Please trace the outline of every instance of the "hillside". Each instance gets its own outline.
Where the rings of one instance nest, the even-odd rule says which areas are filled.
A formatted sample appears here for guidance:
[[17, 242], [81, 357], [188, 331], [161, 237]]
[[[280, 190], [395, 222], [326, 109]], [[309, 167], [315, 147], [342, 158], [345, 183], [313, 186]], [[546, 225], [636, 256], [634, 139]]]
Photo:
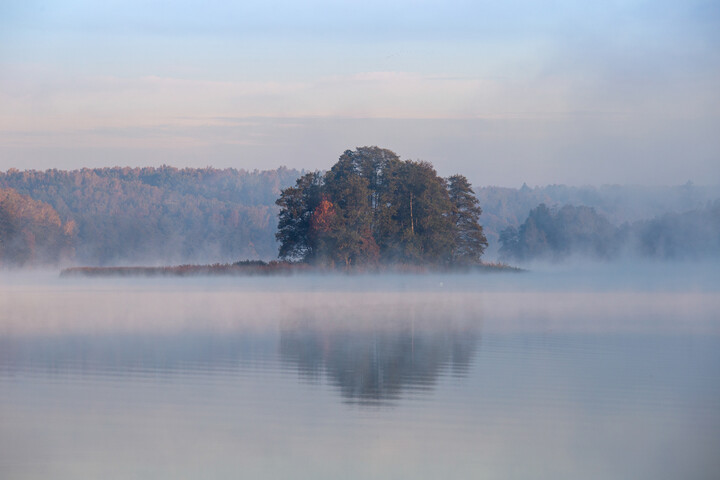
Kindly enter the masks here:
[[40, 264], [55, 264], [72, 258], [75, 232], [75, 225], [73, 220], [62, 222], [58, 214], [53, 207], [46, 203], [35, 200], [26, 195], [22, 195], [11, 189], [0, 189], [0, 266], [6, 266], [16, 267]]
[[277, 212], [274, 202], [281, 190], [295, 180], [301, 172], [284, 168], [274, 170], [250, 172], [232, 169], [180, 169], [164, 166], [159, 168], [106, 168], [100, 169], [29, 171], [12, 170], [0, 174], [0, 188], [10, 188], [53, 207], [62, 221], [75, 223], [75, 263], [105, 265], [134, 263], [159, 264], [167, 263], [228, 261], [243, 258], [273, 259], [277, 253], [274, 236]]

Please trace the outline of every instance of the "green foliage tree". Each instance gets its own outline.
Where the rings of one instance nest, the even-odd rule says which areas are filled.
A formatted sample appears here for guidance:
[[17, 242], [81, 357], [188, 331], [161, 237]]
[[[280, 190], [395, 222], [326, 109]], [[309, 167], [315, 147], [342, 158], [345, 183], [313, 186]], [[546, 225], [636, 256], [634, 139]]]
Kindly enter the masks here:
[[321, 200], [320, 192], [322, 181], [320, 172], [312, 172], [304, 175], [297, 180], [295, 186], [282, 190], [280, 198], [275, 202], [280, 208], [278, 227], [276, 238], [280, 245], [279, 257], [289, 259], [314, 259], [317, 249], [317, 232], [311, 231], [311, 221], [314, 213]]
[[479, 262], [481, 257], [488, 245], [487, 239], [483, 232], [483, 227], [478, 223], [482, 210], [469, 182], [465, 176], [457, 174], [448, 178], [448, 188], [450, 200], [452, 204], [452, 212], [451, 217], [456, 229], [456, 234], [454, 254], [454, 263], [470, 263]]
[[277, 203], [280, 208], [277, 238], [280, 243], [279, 257], [334, 266], [372, 265], [383, 262], [444, 265], [478, 263], [486, 242], [478, 221], [481, 211], [466, 178], [458, 176], [450, 183], [438, 176], [432, 165], [426, 162], [403, 161], [392, 151], [375, 147], [363, 147], [346, 151], [324, 176], [314, 172], [312, 183], [299, 179], [296, 186], [283, 190]]
[[520, 260], [543, 259], [557, 260], [572, 254], [579, 254], [599, 258], [608, 258], [618, 248], [617, 229], [603, 216], [599, 214], [591, 207], [566, 205], [559, 209], [550, 209], [544, 203], [529, 211], [528, 217], [519, 229], [508, 227], [501, 232], [500, 237], [502, 244], [500, 254], [505, 258]]
[[332, 247], [324, 251], [331, 264], [339, 264], [348, 266], [352, 264], [371, 263], [376, 260], [377, 249], [373, 246], [375, 242], [372, 236], [373, 212], [372, 207], [372, 192], [369, 188], [369, 180], [363, 176], [358, 164], [348, 155], [343, 155], [325, 176], [324, 193], [326, 199], [333, 204], [335, 211], [335, 221], [332, 228], [327, 234], [332, 240]]
[[350, 162], [353, 166], [355, 173], [367, 181], [367, 190], [368, 204], [372, 213], [372, 217], [370, 226], [371, 242], [366, 228], [363, 238], [370, 252], [376, 250], [384, 256], [380, 260], [388, 260], [388, 252], [393, 250], [393, 246], [399, 232], [399, 226], [396, 221], [399, 205], [397, 199], [398, 190], [403, 163], [395, 153], [389, 150], [374, 146], [370, 147], [360, 147], [353, 151], [349, 150], [345, 151], [341, 157], [339, 163]]
[[426, 162], [407, 161], [402, 164], [399, 174], [401, 181], [397, 183], [394, 200], [397, 207], [394, 219], [399, 227], [399, 233], [396, 242], [400, 249], [401, 256], [397, 260], [415, 263], [447, 264], [451, 263], [456, 229], [451, 218], [452, 206], [444, 179], [438, 177], [432, 165]]

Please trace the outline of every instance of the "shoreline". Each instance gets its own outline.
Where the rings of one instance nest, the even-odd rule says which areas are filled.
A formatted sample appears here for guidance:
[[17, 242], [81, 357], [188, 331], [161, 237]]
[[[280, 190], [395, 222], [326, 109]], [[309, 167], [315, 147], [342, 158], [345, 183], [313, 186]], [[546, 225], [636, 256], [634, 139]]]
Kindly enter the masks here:
[[436, 273], [513, 273], [526, 272], [527, 270], [501, 263], [483, 263], [476, 265], [457, 267], [435, 267], [412, 265], [398, 265], [379, 267], [354, 267], [349, 269], [313, 266], [308, 264], [274, 261], [269, 262], [257, 261], [243, 261], [230, 264], [222, 264], [196, 265], [190, 264], [171, 266], [110, 266], [106, 267], [96, 266], [71, 267], [62, 269], [59, 274], [60, 278], [69, 277], [178, 277], [201, 276], [271, 276], [278, 275], [285, 276], [299, 274], [335, 274], [339, 273], [352, 275], [375, 274], [417, 274], [421, 275]]

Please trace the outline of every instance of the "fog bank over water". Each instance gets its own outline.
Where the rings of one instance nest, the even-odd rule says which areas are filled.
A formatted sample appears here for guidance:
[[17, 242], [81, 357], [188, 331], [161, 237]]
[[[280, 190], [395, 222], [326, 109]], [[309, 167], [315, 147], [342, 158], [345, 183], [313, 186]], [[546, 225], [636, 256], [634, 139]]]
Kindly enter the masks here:
[[[717, 326], [707, 311], [720, 311], [720, 270], [717, 263], [684, 262], [680, 263], [639, 263], [626, 265], [586, 263], [556, 265], [536, 264], [527, 272], [483, 274], [459, 273], [410, 275], [318, 274], [282, 276], [159, 278], [59, 278], [56, 272], [5, 272], [0, 277], [0, 299], [5, 317], [0, 327], [3, 334], [24, 335], [79, 333], [108, 334], [116, 332], [187, 332], [199, 329], [218, 331], [264, 331], [277, 324], [310, 323], [316, 326], [394, 329], [398, 320], [410, 316], [417, 326], [428, 326], [449, 321], [458, 325], [483, 323], [483, 327], [496, 329], [537, 328], [632, 330], [645, 327], [672, 331], [677, 318], [684, 318], [699, 330], [717, 333]], [[645, 320], [623, 323], [625, 318], [633, 318], [637, 309], [654, 312]], [[528, 316], [535, 318], [535, 325], [519, 320]], [[511, 323], [500, 322], [501, 318], [513, 318]], [[696, 310], [704, 312], [700, 317], [692, 315]]]

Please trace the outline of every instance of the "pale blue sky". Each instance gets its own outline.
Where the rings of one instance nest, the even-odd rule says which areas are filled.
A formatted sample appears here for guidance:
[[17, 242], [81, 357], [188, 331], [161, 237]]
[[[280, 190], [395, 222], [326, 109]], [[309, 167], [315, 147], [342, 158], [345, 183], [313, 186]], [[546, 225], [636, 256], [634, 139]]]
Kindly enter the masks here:
[[177, 1], [4, 1], [0, 3], [0, 168], [71, 168], [120, 165], [232, 166], [238, 168], [328, 168], [345, 148], [375, 144], [393, 149], [404, 158], [430, 160], [444, 176], [460, 171], [480, 185], [637, 183], [641, 184], [720, 183], [720, 7], [718, 2], [671, 1], [543, 2], [421, 1], [267, 1], [263, 2]]

